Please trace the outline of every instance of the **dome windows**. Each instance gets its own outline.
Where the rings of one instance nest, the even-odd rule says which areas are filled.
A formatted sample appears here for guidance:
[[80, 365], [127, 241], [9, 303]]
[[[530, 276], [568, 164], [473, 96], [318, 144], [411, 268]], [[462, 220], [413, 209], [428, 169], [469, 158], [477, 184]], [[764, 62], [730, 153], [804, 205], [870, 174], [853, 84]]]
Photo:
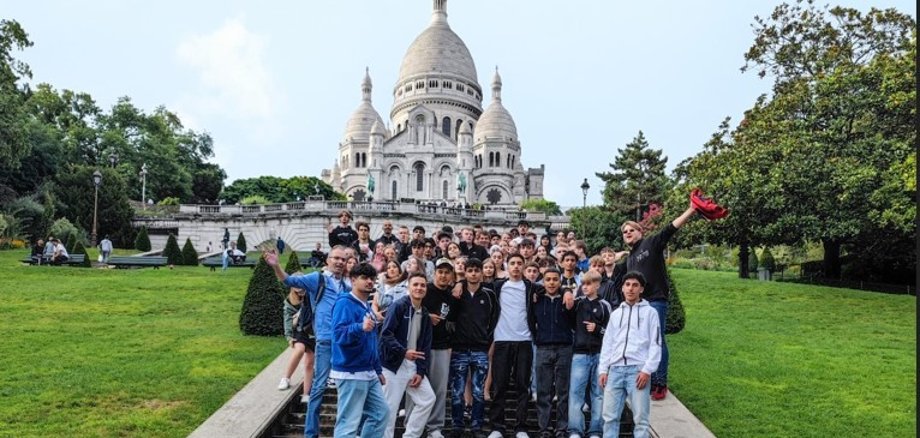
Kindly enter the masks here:
[[442, 133], [450, 138], [451, 134], [451, 119], [448, 117], [444, 117], [442, 121]]

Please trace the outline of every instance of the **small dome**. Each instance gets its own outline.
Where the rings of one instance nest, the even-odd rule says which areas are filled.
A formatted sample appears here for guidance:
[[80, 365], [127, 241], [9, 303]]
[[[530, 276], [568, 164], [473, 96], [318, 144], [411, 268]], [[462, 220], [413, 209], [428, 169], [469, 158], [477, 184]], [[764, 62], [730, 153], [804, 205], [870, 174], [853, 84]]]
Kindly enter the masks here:
[[472, 130], [469, 124], [470, 123], [463, 123], [460, 128], [459, 134], [472, 134]]
[[369, 137], [370, 131], [374, 124], [378, 122], [383, 125], [383, 120], [379, 114], [373, 107], [371, 100], [372, 84], [367, 68], [366, 73], [361, 85], [362, 93], [362, 102], [352, 114], [347, 122], [344, 137], [346, 140], [350, 138], [365, 140]]
[[435, 6], [433, 18], [430, 24], [413, 42], [407, 50], [402, 62], [398, 78], [398, 83], [402, 83], [417, 75], [424, 75], [432, 73], [447, 73], [457, 75], [473, 84], [478, 84], [476, 68], [472, 57], [467, 47], [457, 34], [452, 31], [446, 20], [446, 1], [435, 1]]
[[371, 135], [377, 134], [378, 135], [384, 136], [386, 135], [386, 131], [383, 126], [383, 124], [379, 121], [375, 121], [372, 126], [370, 132]]
[[492, 138], [517, 139], [517, 134], [516, 125], [511, 115], [506, 108], [502, 105], [501, 96], [501, 91], [502, 85], [501, 78], [496, 67], [492, 85], [492, 103], [487, 107], [478, 120], [476, 127], [476, 139]]

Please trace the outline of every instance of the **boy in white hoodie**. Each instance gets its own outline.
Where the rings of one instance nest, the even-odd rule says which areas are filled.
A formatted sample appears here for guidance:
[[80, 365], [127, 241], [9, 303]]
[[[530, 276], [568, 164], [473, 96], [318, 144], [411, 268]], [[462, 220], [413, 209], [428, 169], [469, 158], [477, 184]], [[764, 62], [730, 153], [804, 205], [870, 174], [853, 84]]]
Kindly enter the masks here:
[[604, 388], [603, 414], [604, 426], [604, 436], [619, 437], [620, 419], [625, 401], [628, 396], [634, 419], [635, 427], [633, 433], [636, 438], [647, 438], [649, 433], [650, 389], [649, 381], [651, 374], [657, 370], [661, 357], [661, 343], [658, 313], [646, 301], [639, 298], [646, 283], [644, 276], [639, 272], [631, 271], [624, 275], [622, 290], [624, 295], [624, 301], [611, 315], [604, 336], [599, 363], [599, 385]]

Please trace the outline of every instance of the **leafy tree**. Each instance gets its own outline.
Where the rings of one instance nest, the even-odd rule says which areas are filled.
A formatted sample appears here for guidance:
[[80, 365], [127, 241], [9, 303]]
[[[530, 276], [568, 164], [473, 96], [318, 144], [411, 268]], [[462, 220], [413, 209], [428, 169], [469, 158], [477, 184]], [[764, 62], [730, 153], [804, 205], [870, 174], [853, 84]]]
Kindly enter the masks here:
[[188, 202], [198, 204], [217, 204], [223, 187], [223, 183], [227, 176], [225, 171], [216, 164], [208, 163], [198, 163], [193, 174], [192, 188], [193, 192], [192, 197]]
[[571, 227], [579, 237], [585, 241], [589, 254], [596, 253], [605, 246], [619, 248], [623, 247], [622, 237], [619, 230], [619, 225], [628, 219], [626, 215], [613, 212], [603, 207], [588, 207], [584, 208], [575, 208], [568, 211]]
[[530, 199], [523, 201], [520, 205], [521, 209], [531, 212], [541, 212], [547, 215], [562, 215], [561, 209], [556, 202], [544, 199]]
[[246, 240], [242, 232], [240, 232], [236, 241], [238, 250], [243, 252], [243, 253], [247, 252], [247, 245]]
[[26, 126], [28, 120], [24, 105], [27, 90], [21, 89], [17, 83], [20, 79], [30, 79], [32, 75], [28, 65], [13, 58], [12, 51], [25, 49], [33, 44], [18, 22], [14, 20], [0, 19], [0, 115], [0, 164], [14, 168], [18, 167], [20, 160], [29, 152], [30, 146], [28, 142]]
[[662, 149], [651, 149], [641, 130], [638, 135], [622, 149], [618, 149], [618, 154], [610, 165], [612, 172], [595, 173], [605, 184], [603, 191], [604, 205], [616, 212], [641, 219], [641, 215], [636, 213], [641, 206], [651, 203], [661, 204], [664, 200], [669, 181], [665, 173], [667, 158], [662, 156]]
[[73, 249], [69, 252], [72, 254], [80, 254], [84, 255], [84, 262], [79, 266], [86, 267], [92, 267], [91, 261], [84, 246], [82, 242], [76, 241]]
[[319, 195], [328, 200], [346, 200], [344, 194], [338, 193], [330, 186], [317, 177], [298, 176], [285, 179], [272, 176], [260, 176], [262, 177], [236, 180], [224, 189], [221, 196], [225, 203], [232, 204], [240, 202], [245, 198], [251, 196], [261, 196], [268, 200], [268, 203], [275, 203], [294, 202], [300, 199], [306, 199], [310, 196]]
[[198, 266], [198, 254], [189, 238], [188, 237], [181, 251], [182, 259], [182, 265], [193, 266]]
[[139, 231], [135, 239], [134, 248], [139, 251], [146, 252], [151, 251], [151, 244], [146, 226], [142, 226]]
[[242, 307], [239, 322], [241, 331], [246, 335], [269, 336], [277, 336], [283, 334], [283, 317], [282, 313], [284, 297], [284, 291], [277, 280], [271, 267], [260, 257], [253, 271]]
[[293, 274], [297, 272], [301, 272], [302, 268], [297, 252], [292, 250], [287, 263], [285, 267], [285, 272], [289, 274]]
[[259, 205], [272, 203], [268, 199], [263, 196], [259, 195], [253, 195], [243, 198], [240, 202], [240, 204], [245, 205]]
[[166, 244], [163, 250], [162, 255], [167, 258], [168, 265], [172, 266], [177, 265], [181, 265], [184, 261], [182, 253], [178, 245], [177, 241], [176, 236], [170, 233], [167, 240]]
[[97, 235], [109, 235], [115, 245], [124, 248], [134, 241], [134, 230], [131, 224], [134, 214], [133, 209], [129, 204], [123, 179], [114, 169], [102, 167], [98, 168], [80, 165], [69, 165], [65, 171], [58, 174], [53, 196], [60, 202], [60, 214], [65, 217], [72, 218], [82, 229], [91, 230], [93, 222], [94, 200], [93, 172], [97, 170], [102, 174], [102, 182], [98, 190]]

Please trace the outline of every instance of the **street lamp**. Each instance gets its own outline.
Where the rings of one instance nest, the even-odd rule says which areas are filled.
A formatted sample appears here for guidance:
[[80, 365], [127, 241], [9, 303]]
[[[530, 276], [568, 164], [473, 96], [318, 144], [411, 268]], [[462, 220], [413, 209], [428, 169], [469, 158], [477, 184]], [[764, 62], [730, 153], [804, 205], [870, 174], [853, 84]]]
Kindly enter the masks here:
[[116, 164], [118, 159], [118, 155], [114, 152], [113, 152], [108, 155], [108, 158], [112, 168], [113, 167], [114, 168]]
[[142, 208], [146, 210], [146, 204], [145, 200], [146, 198], [145, 194], [146, 188], [146, 184], [147, 168], [146, 163], [143, 163], [139, 175], [142, 180], [142, 194], [141, 198]]
[[93, 182], [95, 187], [94, 196], [94, 208], [93, 225], [91, 237], [91, 246], [94, 247], [96, 246], [97, 233], [97, 222], [98, 200], [98, 189], [101, 184], [102, 180], [102, 175], [97, 169], [92, 175]]
[[583, 195], [583, 208], [586, 207], [586, 197], [588, 192], [590, 188], [590, 186], [587, 180], [587, 178], [586, 177], [580, 187], [582, 189]]

